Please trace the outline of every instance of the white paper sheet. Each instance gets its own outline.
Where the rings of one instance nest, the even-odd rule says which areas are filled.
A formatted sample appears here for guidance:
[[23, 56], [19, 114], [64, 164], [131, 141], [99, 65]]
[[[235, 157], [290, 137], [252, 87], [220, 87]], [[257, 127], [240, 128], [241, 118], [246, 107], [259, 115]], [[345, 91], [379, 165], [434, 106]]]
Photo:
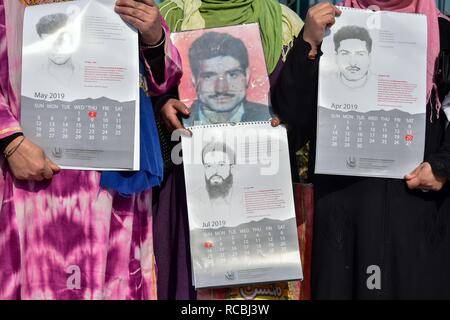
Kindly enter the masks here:
[[327, 32], [322, 45], [323, 55], [320, 60], [318, 103], [317, 149], [315, 173], [326, 174], [402, 178], [423, 161], [425, 134], [426, 109], [427, 27], [426, 17], [421, 15], [342, 8], [342, 15], [336, 19], [336, 23]]
[[21, 121], [26, 136], [42, 148], [49, 158], [64, 168], [94, 170], [139, 170], [139, 60], [137, 31], [125, 23], [114, 11], [115, 0], [82, 0], [27, 7], [25, 11], [23, 41]]

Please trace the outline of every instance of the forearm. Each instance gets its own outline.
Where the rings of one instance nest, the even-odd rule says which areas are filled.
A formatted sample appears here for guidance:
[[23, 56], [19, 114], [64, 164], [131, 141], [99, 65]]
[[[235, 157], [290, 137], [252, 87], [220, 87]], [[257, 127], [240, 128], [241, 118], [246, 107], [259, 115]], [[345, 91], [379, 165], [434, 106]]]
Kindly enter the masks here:
[[141, 57], [143, 60], [146, 71], [146, 77], [148, 88], [150, 95], [155, 96], [161, 95], [167, 92], [178, 84], [182, 74], [181, 67], [181, 59], [177, 50], [172, 43], [170, 39], [170, 31], [163, 19], [161, 21], [164, 31], [164, 40], [160, 44], [160, 45], [153, 48], [141, 46]]
[[439, 151], [428, 156], [425, 160], [426, 162], [430, 163], [433, 172], [435, 176], [444, 177], [450, 180], [450, 128], [447, 127], [444, 140]]

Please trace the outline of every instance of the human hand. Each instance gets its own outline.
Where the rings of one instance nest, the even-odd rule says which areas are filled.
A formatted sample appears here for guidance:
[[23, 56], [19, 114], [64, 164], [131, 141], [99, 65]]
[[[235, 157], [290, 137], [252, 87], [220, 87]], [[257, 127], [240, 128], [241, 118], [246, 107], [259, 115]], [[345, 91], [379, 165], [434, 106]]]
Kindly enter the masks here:
[[281, 121], [279, 117], [278, 116], [274, 116], [271, 120], [271, 123], [272, 127], [276, 127], [280, 125], [281, 123]]
[[124, 21], [130, 24], [138, 30], [141, 36], [142, 42], [148, 45], [155, 45], [162, 39], [163, 31], [160, 20], [160, 14], [158, 6], [155, 4], [154, 0], [117, 0], [116, 3], [115, 10], [121, 17]]
[[335, 17], [340, 15], [341, 11], [329, 2], [325, 2], [314, 5], [308, 11], [305, 22], [303, 35], [303, 39], [311, 45], [311, 51], [317, 54], [317, 50], [323, 39], [326, 27], [331, 27], [335, 22]]
[[413, 189], [420, 189], [424, 191], [438, 191], [442, 189], [447, 180], [447, 178], [435, 176], [432, 170], [431, 166], [427, 161], [421, 164], [414, 170], [409, 174], [405, 176], [405, 178], [408, 188]]
[[[46, 156], [43, 150], [26, 138], [13, 154], [9, 157], [7, 159], [11, 172], [16, 179], [23, 180], [28, 180], [41, 181], [44, 179], [51, 179], [55, 173], [59, 172], [60, 168], [49, 159]], [[6, 152], [17, 146], [23, 138], [22, 136], [13, 140], [6, 148]]]
[[169, 99], [163, 106], [161, 109], [161, 116], [167, 127], [171, 131], [180, 130], [184, 131], [187, 135], [191, 136], [193, 134], [188, 129], [184, 128], [178, 117], [179, 112], [180, 113], [185, 116], [190, 116], [190, 108], [180, 101], [176, 99]]

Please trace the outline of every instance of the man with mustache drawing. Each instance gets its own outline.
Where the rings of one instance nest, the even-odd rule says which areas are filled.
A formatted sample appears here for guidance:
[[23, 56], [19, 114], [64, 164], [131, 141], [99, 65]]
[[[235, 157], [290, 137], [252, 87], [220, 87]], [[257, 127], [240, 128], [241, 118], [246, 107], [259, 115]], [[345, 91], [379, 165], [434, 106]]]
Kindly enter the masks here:
[[336, 60], [339, 71], [339, 79], [343, 84], [349, 88], [358, 88], [363, 86], [367, 83], [369, 76], [369, 71], [372, 48], [372, 40], [367, 29], [356, 26], [345, 26], [337, 31], [334, 37]]

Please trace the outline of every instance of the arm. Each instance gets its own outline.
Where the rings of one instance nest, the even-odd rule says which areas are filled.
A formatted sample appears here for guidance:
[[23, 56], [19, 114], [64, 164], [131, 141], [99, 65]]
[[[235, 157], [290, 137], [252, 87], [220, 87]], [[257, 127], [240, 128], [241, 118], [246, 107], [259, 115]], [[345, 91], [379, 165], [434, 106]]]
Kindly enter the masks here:
[[450, 130], [448, 126], [447, 128], [444, 140], [438, 152], [430, 155], [427, 160], [428, 163], [430, 163], [434, 175], [448, 179], [450, 179]]
[[[170, 40], [170, 34], [168, 26], [160, 15], [159, 10], [153, 0], [144, 0], [140, 1], [132, 0], [117, 0], [115, 10], [125, 21], [133, 25], [140, 32], [141, 50], [141, 54], [146, 68], [148, 91], [154, 97], [153, 101], [156, 108], [161, 110], [161, 115], [164, 121], [171, 130], [181, 128], [183, 128], [178, 118], [178, 113], [189, 115], [189, 109], [182, 103], [176, 99], [176, 88], [181, 77], [181, 59], [177, 50]], [[164, 46], [164, 54], [159, 46], [160, 47]]]
[[[407, 184], [410, 189], [420, 189], [425, 191], [430, 190], [435, 191], [439, 191], [443, 188], [450, 176], [450, 131], [448, 126], [445, 131], [442, 143], [438, 151], [429, 155], [422, 164], [421, 164], [411, 173], [405, 177]], [[450, 93], [444, 101], [443, 106], [444, 108], [448, 102], [450, 107]], [[446, 121], [447, 118], [441, 109], [441, 121]]]
[[6, 104], [4, 97], [0, 94], [0, 143], [0, 150], [7, 159], [9, 167], [14, 177], [21, 180], [34, 180], [39, 181], [52, 178], [53, 174], [59, 171], [59, 167], [49, 160], [45, 155], [43, 150], [24, 137], [18, 121], [13, 115], [8, 104]]
[[314, 129], [316, 116], [317, 96], [318, 74], [319, 58], [309, 59], [308, 55], [311, 49], [311, 45], [303, 39], [303, 30], [300, 35], [295, 41], [293, 48], [290, 51], [277, 82], [273, 88], [271, 93], [272, 105], [276, 114], [286, 123], [295, 144], [295, 148], [299, 148], [309, 140]]
[[[121, 17], [124, 21], [129, 23], [139, 31], [141, 46], [141, 55], [146, 69], [148, 89], [151, 95], [160, 95], [177, 85], [181, 77], [181, 60], [178, 52], [170, 40], [170, 34], [168, 26], [160, 15], [159, 9], [153, 0], [117, 0], [115, 10]], [[162, 55], [160, 46], [164, 48], [164, 55]]]
[[[442, 104], [439, 117], [434, 121], [440, 121], [434, 126], [442, 126], [444, 133], [439, 147], [437, 151], [427, 156], [424, 162], [417, 167], [414, 171], [406, 176], [406, 183], [410, 189], [417, 189], [437, 191], [442, 190], [448, 179], [450, 179], [450, 127], [445, 127], [445, 123], [448, 117], [442, 110], [450, 107], [450, 93], [448, 93], [450, 82], [449, 74], [444, 72], [443, 64], [449, 62], [442, 60], [439, 66], [436, 78], [437, 80], [439, 96], [442, 97], [447, 95]], [[449, 37], [450, 33], [450, 22], [444, 19], [439, 19], [440, 40], [441, 50], [450, 50], [450, 45]]]
[[15, 139], [23, 134], [22, 129], [19, 122], [16, 118], [12, 113], [0, 91], [0, 152], [4, 153], [7, 146]]
[[[314, 131], [316, 123], [317, 92], [319, 59], [321, 54], [320, 47], [324, 34], [326, 28], [331, 26], [335, 21], [335, 17], [341, 13], [336, 7], [329, 3], [320, 3], [310, 8], [307, 15], [304, 27], [289, 53], [276, 85], [272, 89], [271, 99], [274, 110], [283, 122], [287, 124], [290, 131], [291, 139], [295, 144], [295, 148], [299, 148], [310, 139]], [[272, 121], [273, 126], [277, 124]]]
[[154, 96], [166, 94], [170, 91], [173, 96], [173, 89], [177, 87], [182, 75], [181, 59], [177, 49], [170, 40], [170, 30], [161, 16], [160, 18], [160, 22], [163, 29], [163, 37], [159, 44], [154, 48], [143, 45], [141, 45], [141, 53], [146, 70], [148, 88], [151, 95]]

